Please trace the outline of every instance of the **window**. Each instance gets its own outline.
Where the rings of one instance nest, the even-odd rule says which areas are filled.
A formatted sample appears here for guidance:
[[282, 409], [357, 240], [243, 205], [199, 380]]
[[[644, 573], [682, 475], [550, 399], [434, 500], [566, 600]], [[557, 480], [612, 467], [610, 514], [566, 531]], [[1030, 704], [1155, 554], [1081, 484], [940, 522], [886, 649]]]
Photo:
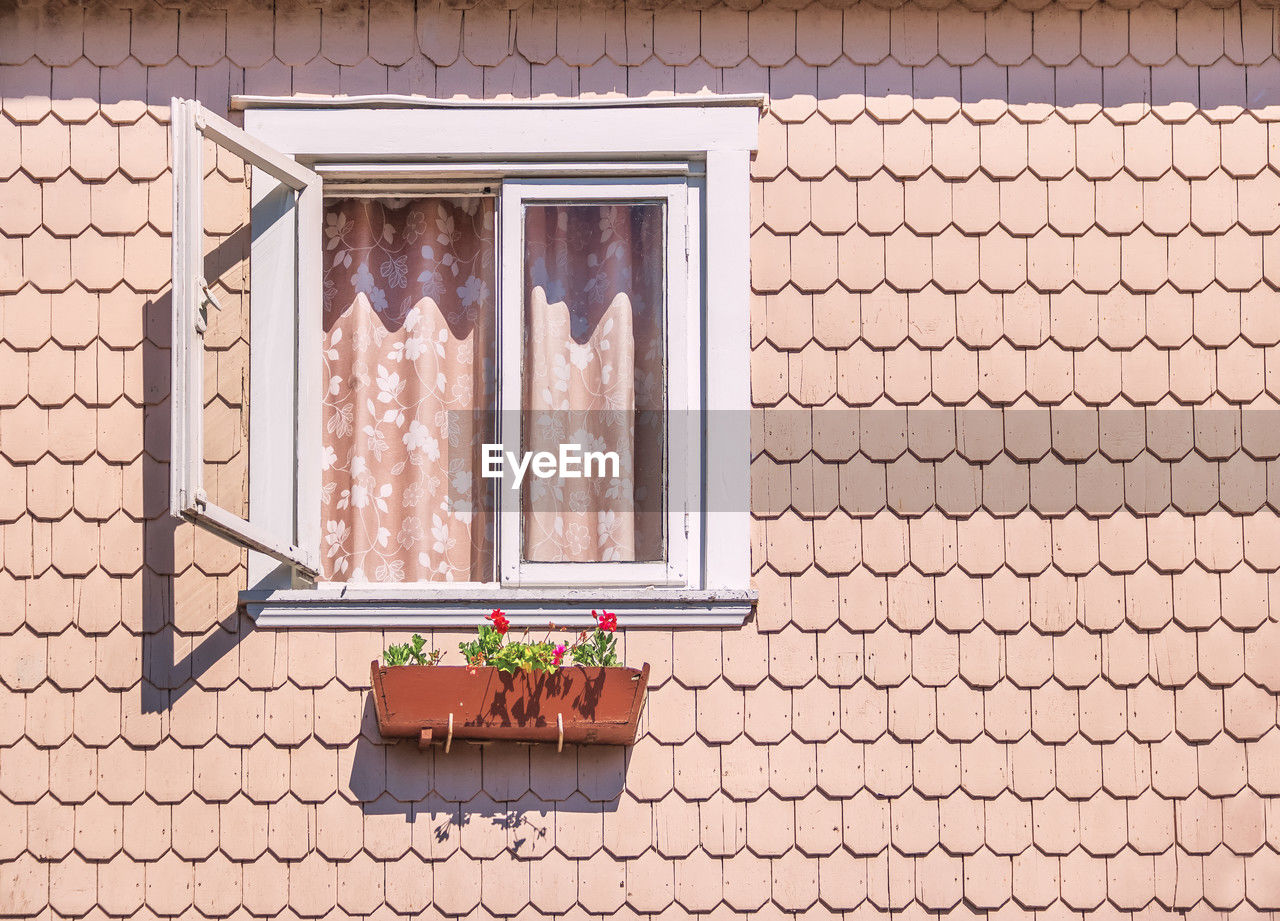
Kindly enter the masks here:
[[[174, 287], [173, 512], [250, 549], [249, 588], [241, 598], [260, 624], [473, 624], [491, 604], [502, 604], [516, 622], [577, 624], [603, 604], [653, 624], [739, 624], [750, 610], [748, 530], [748, 157], [755, 145], [758, 99], [743, 97], [556, 103], [449, 103], [391, 98], [356, 100], [246, 99], [243, 131], [187, 101], [174, 100]], [[248, 515], [238, 515], [211, 502], [202, 487], [202, 335], [213, 299], [202, 276], [200, 185], [208, 145], [222, 146], [252, 166]]]

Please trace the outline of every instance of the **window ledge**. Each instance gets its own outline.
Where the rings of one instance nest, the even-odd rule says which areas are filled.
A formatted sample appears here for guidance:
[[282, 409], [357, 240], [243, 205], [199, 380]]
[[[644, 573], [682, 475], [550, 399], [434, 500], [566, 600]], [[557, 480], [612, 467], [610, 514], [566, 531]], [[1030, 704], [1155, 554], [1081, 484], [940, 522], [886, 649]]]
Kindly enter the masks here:
[[552, 622], [565, 627], [593, 626], [591, 611], [606, 608], [618, 614], [626, 627], [740, 627], [752, 613], [758, 593], [751, 590], [699, 590], [656, 588], [499, 589], [491, 586], [434, 588], [426, 587], [345, 586], [310, 589], [240, 592], [239, 600], [258, 627], [351, 628], [447, 628], [480, 626], [492, 608], [501, 607], [514, 626], [543, 627]]

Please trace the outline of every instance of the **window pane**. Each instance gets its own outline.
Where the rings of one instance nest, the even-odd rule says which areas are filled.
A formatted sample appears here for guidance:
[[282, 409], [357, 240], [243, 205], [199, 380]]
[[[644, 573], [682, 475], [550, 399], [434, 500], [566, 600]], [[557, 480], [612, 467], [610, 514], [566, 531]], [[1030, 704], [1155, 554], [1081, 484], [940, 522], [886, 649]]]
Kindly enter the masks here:
[[[203, 486], [212, 503], [243, 519], [249, 519], [248, 454], [251, 323], [249, 309], [252, 169], [228, 149], [208, 145], [205, 149], [205, 174], [202, 186], [204, 278], [217, 305], [205, 304], [206, 331], [199, 341], [204, 350], [203, 435]], [[297, 193], [282, 186], [274, 195], [272, 204], [286, 209], [292, 221]]]
[[[582, 478], [526, 476], [522, 485], [522, 558], [532, 562], [658, 561], [664, 558], [663, 498], [665, 357], [664, 353], [665, 275], [664, 205], [660, 203], [527, 204], [524, 215], [525, 279], [525, 451], [561, 454], [563, 445], [583, 451]], [[585, 451], [605, 455], [598, 464]]]
[[493, 483], [478, 476], [481, 443], [495, 440], [495, 299], [494, 204], [492, 198], [436, 198], [404, 200], [345, 199], [328, 203], [325, 220], [324, 339], [323, 578], [340, 581], [494, 581]]

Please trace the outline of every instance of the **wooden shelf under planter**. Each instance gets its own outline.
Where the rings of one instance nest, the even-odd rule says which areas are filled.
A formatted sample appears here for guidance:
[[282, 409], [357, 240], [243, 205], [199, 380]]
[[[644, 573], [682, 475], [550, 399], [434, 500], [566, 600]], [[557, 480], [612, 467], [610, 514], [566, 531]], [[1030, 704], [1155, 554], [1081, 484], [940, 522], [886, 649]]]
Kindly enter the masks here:
[[417, 738], [420, 749], [438, 741], [448, 750], [454, 740], [543, 742], [629, 745], [635, 741], [650, 669], [647, 663], [641, 668], [566, 666], [553, 673], [525, 672], [506, 673], [490, 667], [402, 665], [386, 667], [375, 660], [371, 664], [372, 689], [380, 734], [386, 738]]

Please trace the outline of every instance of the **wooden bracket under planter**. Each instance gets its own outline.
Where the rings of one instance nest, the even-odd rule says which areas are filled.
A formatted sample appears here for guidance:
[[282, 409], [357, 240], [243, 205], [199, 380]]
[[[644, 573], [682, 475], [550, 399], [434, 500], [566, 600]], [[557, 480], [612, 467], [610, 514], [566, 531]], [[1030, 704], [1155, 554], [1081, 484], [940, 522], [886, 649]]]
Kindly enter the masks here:
[[647, 662], [642, 668], [565, 666], [552, 673], [522, 671], [510, 673], [491, 667], [405, 665], [386, 667], [375, 660], [371, 664], [372, 689], [380, 734], [386, 738], [415, 738], [422, 749], [439, 741], [447, 753], [455, 739], [478, 741], [507, 741], [570, 743], [630, 745], [635, 741], [649, 674]]

